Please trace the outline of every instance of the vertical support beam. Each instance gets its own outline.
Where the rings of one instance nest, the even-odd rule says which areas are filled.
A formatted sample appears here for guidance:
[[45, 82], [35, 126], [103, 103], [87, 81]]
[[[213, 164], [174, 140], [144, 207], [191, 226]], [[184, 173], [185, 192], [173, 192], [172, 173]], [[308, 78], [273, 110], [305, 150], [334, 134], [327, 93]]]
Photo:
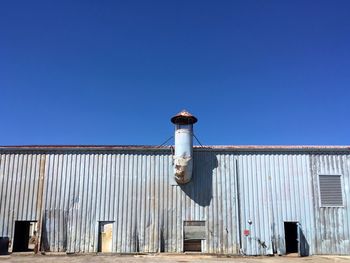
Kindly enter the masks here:
[[44, 203], [43, 199], [44, 195], [44, 185], [45, 179], [44, 181], [46, 162], [46, 155], [44, 154], [40, 156], [39, 176], [38, 195], [36, 213], [38, 218], [38, 222], [37, 227], [38, 227], [37, 231], [38, 237], [39, 250], [37, 251], [42, 251], [42, 242], [41, 244], [42, 238], [42, 229], [43, 221]]

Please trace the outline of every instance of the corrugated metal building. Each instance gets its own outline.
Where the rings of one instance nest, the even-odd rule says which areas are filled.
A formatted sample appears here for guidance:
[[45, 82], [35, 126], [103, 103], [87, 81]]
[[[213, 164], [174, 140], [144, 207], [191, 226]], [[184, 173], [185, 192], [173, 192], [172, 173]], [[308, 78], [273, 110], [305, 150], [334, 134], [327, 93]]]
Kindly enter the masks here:
[[58, 252], [87, 252], [108, 251], [121, 253], [128, 252], [182, 252], [191, 247], [191, 243], [186, 244], [187, 240], [200, 240], [200, 251], [207, 253], [238, 254], [243, 253], [248, 255], [283, 254], [295, 251], [295, 238], [298, 246], [296, 251], [303, 255], [312, 254], [350, 254], [350, 147], [298, 147], [230, 146], [194, 147], [193, 152], [193, 173], [191, 182], [182, 185], [175, 182], [172, 147], [121, 146], [19, 146], [15, 147], [0, 147], [0, 237], [8, 237], [11, 241], [10, 251], [22, 251], [18, 247], [21, 229], [27, 229], [22, 223], [35, 223], [42, 244], [41, 249]]

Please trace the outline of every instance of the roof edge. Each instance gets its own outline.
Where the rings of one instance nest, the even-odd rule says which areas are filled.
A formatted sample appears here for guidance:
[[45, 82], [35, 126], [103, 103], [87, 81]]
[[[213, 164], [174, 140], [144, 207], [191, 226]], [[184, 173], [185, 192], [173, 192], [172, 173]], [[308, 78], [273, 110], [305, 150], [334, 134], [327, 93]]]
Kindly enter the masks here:
[[[8, 150], [15, 151], [13, 150], [40, 151], [52, 151], [61, 150], [76, 151], [82, 150], [95, 151], [93, 150], [102, 151], [125, 150], [149, 150], [153, 151], [160, 150], [167, 150], [172, 148], [174, 146], [165, 146], [143, 145], [15, 145], [13, 146], [0, 146], [0, 150]], [[213, 145], [211, 146], [194, 146], [194, 150], [205, 150], [228, 151], [350, 151], [350, 146], [328, 145]]]

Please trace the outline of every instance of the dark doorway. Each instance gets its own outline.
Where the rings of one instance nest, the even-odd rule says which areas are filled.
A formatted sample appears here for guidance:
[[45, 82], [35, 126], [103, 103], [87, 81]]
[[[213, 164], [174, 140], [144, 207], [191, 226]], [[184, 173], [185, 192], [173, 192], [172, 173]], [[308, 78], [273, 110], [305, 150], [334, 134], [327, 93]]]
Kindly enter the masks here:
[[201, 245], [201, 240], [185, 240], [184, 243], [184, 252], [202, 252]]
[[286, 253], [286, 254], [291, 253], [298, 253], [298, 223], [296, 222], [284, 222], [285, 235]]
[[15, 227], [13, 243], [13, 252], [20, 252], [33, 251], [33, 249], [32, 244], [29, 244], [29, 241], [33, 234], [36, 229], [36, 222], [32, 221], [15, 221]]

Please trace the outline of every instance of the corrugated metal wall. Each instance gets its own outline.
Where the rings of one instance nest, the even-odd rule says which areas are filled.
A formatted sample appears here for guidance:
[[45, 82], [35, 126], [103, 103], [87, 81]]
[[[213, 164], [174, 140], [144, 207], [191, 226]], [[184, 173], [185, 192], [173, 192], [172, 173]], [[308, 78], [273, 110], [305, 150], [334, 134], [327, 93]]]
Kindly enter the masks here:
[[[250, 236], [242, 236], [242, 247], [244, 252], [249, 255], [274, 254], [272, 253], [285, 254], [284, 222], [299, 222], [306, 239], [309, 243], [313, 243], [313, 238], [314, 224], [313, 219], [312, 186], [310, 173], [309, 156], [305, 154], [288, 154], [257, 153], [253, 154], [243, 154], [238, 157], [238, 167], [240, 186], [242, 229], [246, 229], [250, 231]], [[252, 224], [247, 223], [250, 219]], [[312, 246], [310, 252], [313, 253]]]
[[[234, 193], [233, 158], [228, 155], [219, 155], [209, 152], [197, 152], [194, 156], [195, 163], [193, 181], [183, 186], [179, 186], [173, 182], [172, 156], [170, 151], [162, 152], [124, 152], [114, 153], [109, 152], [101, 153], [57, 153], [47, 154], [44, 179], [43, 216], [43, 243], [46, 249], [52, 251], [83, 252], [97, 252], [98, 228], [98, 221], [114, 221], [113, 236], [113, 252], [180, 252], [183, 248], [183, 220], [205, 220], [209, 238], [204, 244], [204, 251], [212, 253], [237, 253], [236, 232], [235, 198]], [[1, 231], [0, 235], [13, 237], [14, 220], [39, 220], [35, 207], [37, 195], [40, 155], [30, 154], [2, 154], [1, 159]]]
[[[350, 156], [343, 153], [319, 154], [265, 153], [238, 154], [237, 167], [238, 172], [241, 206], [241, 230], [246, 229], [250, 231], [250, 236], [245, 236], [241, 234], [243, 251], [249, 255], [256, 255], [277, 253], [282, 254], [286, 253], [285, 241], [284, 222], [298, 222], [305, 239], [309, 254], [350, 254], [350, 212], [348, 208], [350, 203], [349, 189], [350, 185]], [[343, 207], [321, 207], [319, 196], [319, 183], [318, 178], [319, 174], [341, 175], [343, 192]], [[252, 224], [247, 223], [251, 220]]]
[[32, 153], [28, 154], [13, 153], [7, 154], [1, 153], [0, 158], [0, 236], [7, 236], [12, 237], [14, 230], [14, 221], [19, 220], [32, 221], [37, 220], [39, 208], [37, 208], [39, 192], [38, 194], [39, 179], [40, 161], [41, 155]]
[[[311, 157], [312, 170], [313, 190], [315, 196], [318, 196], [314, 200], [315, 226], [315, 254], [350, 254], [350, 213], [349, 209], [350, 201], [350, 155], [340, 154], [316, 154]], [[321, 175], [341, 175], [343, 190], [342, 188], [343, 207], [321, 207], [319, 195], [319, 180], [318, 176]]]
[[[0, 236], [8, 236], [13, 238], [15, 220], [40, 221], [39, 215], [43, 214], [43, 243], [49, 251], [86, 252], [96, 252], [98, 239], [98, 221], [113, 221], [113, 252], [181, 252], [183, 248], [183, 221], [200, 220], [206, 221], [207, 239], [204, 243], [204, 252], [215, 253], [238, 254], [240, 247], [244, 253], [251, 255], [285, 253], [284, 222], [288, 221], [299, 222], [311, 254], [349, 254], [350, 218], [348, 207], [349, 201], [350, 156], [338, 153], [313, 155], [305, 153], [261, 152], [235, 152], [194, 149], [194, 173], [191, 183], [179, 187], [173, 180], [173, 160], [170, 150], [149, 150], [89, 151], [57, 151], [44, 154], [39, 152], [2, 151], [0, 157]], [[318, 196], [318, 176], [321, 172], [342, 174], [344, 208], [320, 208]], [[43, 192], [42, 205], [39, 201], [41, 190], [39, 176], [43, 169]], [[245, 228], [251, 232], [248, 236], [243, 235]]]

